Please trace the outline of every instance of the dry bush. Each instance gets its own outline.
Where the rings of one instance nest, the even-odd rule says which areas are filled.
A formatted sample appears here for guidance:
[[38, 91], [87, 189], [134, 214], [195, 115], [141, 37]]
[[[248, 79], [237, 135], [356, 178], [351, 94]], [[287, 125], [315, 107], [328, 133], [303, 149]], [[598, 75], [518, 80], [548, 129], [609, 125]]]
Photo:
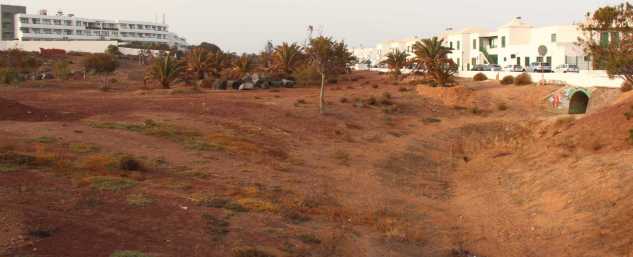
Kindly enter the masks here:
[[510, 108], [506, 105], [508, 104], [503, 103], [499, 103], [497, 106], [498, 110], [501, 111], [505, 111], [509, 109]]
[[621, 92], [628, 92], [632, 90], [633, 90], [633, 83], [629, 82], [630, 81], [625, 81], [621, 86]]
[[515, 82], [515, 78], [513, 76], [509, 75], [508, 75], [504, 77], [503, 78], [500, 82], [500, 84], [505, 85], [510, 85], [514, 83]]
[[473, 80], [476, 81], [484, 81], [488, 80], [487, 76], [485, 74], [481, 73], [476, 73], [478, 74], [474, 75]]
[[527, 73], [522, 73], [515, 78], [514, 83], [515, 85], [519, 86], [524, 85], [528, 85], [533, 84], [533, 82], [531, 76]]
[[261, 250], [259, 250], [255, 248], [236, 248], [238, 249], [233, 249], [233, 257], [276, 257], [273, 255], [268, 253]]

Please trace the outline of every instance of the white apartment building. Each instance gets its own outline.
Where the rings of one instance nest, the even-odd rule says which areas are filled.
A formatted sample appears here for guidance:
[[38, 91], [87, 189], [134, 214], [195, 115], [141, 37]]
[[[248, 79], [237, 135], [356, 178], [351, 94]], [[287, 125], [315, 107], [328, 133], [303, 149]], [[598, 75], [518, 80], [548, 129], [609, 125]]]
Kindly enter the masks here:
[[[527, 68], [531, 63], [540, 61], [549, 63], [554, 67], [563, 64], [575, 64], [585, 71], [592, 68], [581, 46], [577, 46], [578, 38], [582, 36], [576, 25], [552, 26], [536, 28], [524, 22], [522, 18], [518, 17], [503, 26], [494, 30], [489, 30], [484, 28], [470, 27], [457, 31], [450, 29], [440, 34], [439, 38], [444, 39], [445, 46], [452, 48], [454, 52], [448, 56], [458, 65], [460, 71], [466, 71], [478, 64], [498, 64], [502, 66], [517, 64]], [[384, 59], [386, 54], [397, 49], [407, 52], [413, 57], [412, 46], [421, 38], [415, 37], [398, 40], [387, 41], [372, 48], [357, 48], [351, 50], [361, 63], [369, 60], [372, 66], [376, 66]], [[547, 50], [547, 54], [541, 58], [538, 50], [543, 45]]]
[[15, 22], [16, 40], [23, 41], [108, 41], [131, 42], [160, 43], [180, 47], [187, 45], [186, 39], [178, 36], [174, 33], [169, 32], [168, 25], [161, 23], [121, 20], [109, 20], [77, 17], [72, 14], [64, 15], [61, 11], [54, 15], [48, 15], [46, 11], [42, 10], [39, 14], [31, 14], [21, 13], [15, 15]]
[[[576, 64], [582, 69], [589, 70], [591, 66], [582, 47], [577, 44], [578, 38], [583, 35], [576, 25], [540, 27], [536, 28], [524, 22], [521, 18], [517, 17], [507, 24], [493, 31], [487, 29], [473, 27], [464, 29], [460, 31], [454, 31], [450, 29], [441, 34], [446, 46], [452, 48], [454, 52], [448, 56], [458, 65], [460, 71], [470, 70], [475, 65], [481, 64], [518, 65], [526, 67], [535, 62], [546, 62], [554, 67], [564, 64]], [[540, 56], [539, 51], [544, 46], [547, 50], [546, 56]]]
[[362, 66], [364, 64], [368, 61], [370, 62], [371, 66], [380, 66], [380, 62], [384, 60], [387, 53], [394, 51], [397, 49], [408, 53], [410, 58], [414, 58], [413, 49], [413, 45], [422, 39], [418, 37], [410, 37], [397, 40], [391, 40], [383, 42], [379, 44], [374, 48], [353, 48], [352, 51], [353, 55], [357, 57]]

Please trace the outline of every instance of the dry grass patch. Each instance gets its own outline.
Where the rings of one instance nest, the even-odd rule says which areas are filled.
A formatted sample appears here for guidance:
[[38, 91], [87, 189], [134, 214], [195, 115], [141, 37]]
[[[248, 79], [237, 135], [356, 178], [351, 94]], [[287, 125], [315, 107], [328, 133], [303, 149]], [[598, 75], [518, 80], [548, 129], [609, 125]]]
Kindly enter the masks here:
[[164, 123], [159, 123], [152, 120], [147, 120], [142, 124], [117, 123], [113, 122], [98, 123], [94, 122], [89, 125], [95, 128], [125, 130], [143, 134], [149, 136], [161, 138], [183, 145], [190, 150], [203, 151], [224, 150], [221, 146], [209, 143], [200, 132], [192, 129]]
[[134, 194], [128, 195], [126, 200], [129, 205], [137, 207], [143, 207], [151, 204], [155, 201], [146, 195], [141, 193], [137, 194]]
[[233, 249], [233, 257], [275, 257], [275, 256], [271, 254], [261, 250], [254, 248], [236, 248], [238, 249]]
[[91, 187], [97, 190], [104, 191], [120, 191], [132, 188], [136, 186], [137, 182], [133, 180], [118, 177], [100, 176], [94, 177], [89, 177], [84, 180], [90, 183]]

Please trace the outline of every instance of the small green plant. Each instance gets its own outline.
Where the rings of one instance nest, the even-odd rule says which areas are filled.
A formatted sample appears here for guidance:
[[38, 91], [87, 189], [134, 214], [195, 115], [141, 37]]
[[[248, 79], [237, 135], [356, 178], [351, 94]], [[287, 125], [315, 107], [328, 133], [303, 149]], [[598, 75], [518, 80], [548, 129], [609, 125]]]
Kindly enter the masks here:
[[151, 257], [151, 256], [142, 252], [136, 251], [116, 251], [109, 256], [112, 257]]
[[320, 244], [321, 242], [321, 240], [317, 237], [313, 235], [309, 234], [302, 234], [304, 235], [299, 235], [297, 238], [304, 243], [309, 244]]
[[0, 164], [0, 173], [8, 173], [17, 171], [19, 168], [19, 166], [11, 164]]
[[123, 178], [103, 176], [98, 176], [94, 177], [87, 178], [87, 180], [93, 188], [102, 191], [119, 191], [131, 188], [136, 186], [137, 182], [129, 179]]
[[34, 141], [38, 143], [47, 144], [53, 143], [57, 142], [57, 139], [53, 137], [45, 136], [40, 136], [42, 137], [38, 137], [33, 140]]
[[128, 196], [127, 197], [127, 203], [132, 206], [139, 207], [143, 207], [151, 204], [155, 201], [144, 194], [133, 194]]
[[438, 118], [434, 117], [427, 117], [429, 118], [425, 118], [421, 121], [423, 121], [423, 123], [428, 124], [434, 123], [438, 123], [442, 122], [442, 120]]
[[474, 75], [473, 80], [476, 81], [484, 81], [488, 80], [487, 76], [483, 73], [478, 73]]
[[81, 154], [92, 153], [99, 151], [99, 147], [93, 144], [81, 143], [71, 143], [69, 146], [69, 150], [75, 153]]
[[630, 111], [624, 113], [624, 114], [627, 119], [627, 120], [631, 120], [633, 117], [633, 106], [631, 106], [630, 109]]

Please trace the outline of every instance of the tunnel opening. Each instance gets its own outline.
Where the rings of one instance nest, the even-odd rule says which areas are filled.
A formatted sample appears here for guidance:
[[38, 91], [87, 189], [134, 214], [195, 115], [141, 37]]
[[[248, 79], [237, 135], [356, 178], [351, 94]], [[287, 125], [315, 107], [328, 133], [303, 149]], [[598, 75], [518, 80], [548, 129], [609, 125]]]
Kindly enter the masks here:
[[589, 98], [587, 94], [581, 91], [578, 91], [573, 94], [570, 100], [569, 109], [569, 114], [585, 114], [587, 111], [588, 106], [589, 102]]

